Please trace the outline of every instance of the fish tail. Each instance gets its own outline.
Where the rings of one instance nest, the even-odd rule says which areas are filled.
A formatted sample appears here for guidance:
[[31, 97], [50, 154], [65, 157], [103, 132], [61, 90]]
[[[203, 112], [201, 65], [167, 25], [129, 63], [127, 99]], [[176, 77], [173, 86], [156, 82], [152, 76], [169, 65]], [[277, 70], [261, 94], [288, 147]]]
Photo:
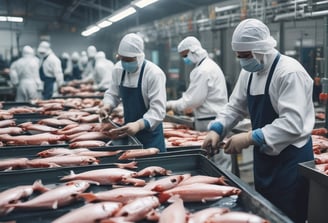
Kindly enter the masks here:
[[74, 171], [71, 170], [69, 175], [65, 176], [60, 178], [60, 180], [73, 180], [75, 178], [76, 174], [75, 175]]
[[84, 193], [77, 195], [77, 196], [81, 198], [82, 198], [88, 203], [95, 201], [97, 198], [93, 193]]
[[45, 187], [42, 183], [41, 179], [37, 180], [33, 183], [32, 187], [34, 191], [35, 190], [42, 192], [45, 192], [50, 190], [49, 188]]

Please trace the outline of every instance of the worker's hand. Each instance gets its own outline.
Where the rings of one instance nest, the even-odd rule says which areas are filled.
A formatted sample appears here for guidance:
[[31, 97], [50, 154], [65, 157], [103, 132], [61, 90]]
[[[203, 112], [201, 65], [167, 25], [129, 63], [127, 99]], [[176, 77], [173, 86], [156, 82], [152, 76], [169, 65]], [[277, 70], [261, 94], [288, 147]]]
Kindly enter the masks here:
[[224, 149], [225, 153], [232, 154], [241, 153], [242, 149], [246, 148], [255, 143], [252, 140], [252, 131], [248, 131], [250, 132], [237, 134], [230, 137], [225, 144]]
[[166, 106], [166, 111], [174, 110], [174, 102], [172, 101], [167, 101]]
[[122, 137], [128, 135], [134, 135], [140, 131], [145, 128], [144, 122], [143, 119], [139, 119], [138, 121], [128, 123], [125, 125], [121, 127], [110, 130], [109, 133], [117, 136]]
[[107, 105], [104, 105], [101, 107], [100, 108], [97, 113], [98, 113], [101, 119], [102, 119], [106, 118], [110, 116], [112, 110], [111, 106], [106, 104]]
[[218, 152], [218, 148], [220, 140], [220, 135], [218, 134], [214, 131], [209, 131], [204, 140], [202, 145], [202, 149], [206, 150], [207, 152], [207, 156], [210, 157], [211, 157]]

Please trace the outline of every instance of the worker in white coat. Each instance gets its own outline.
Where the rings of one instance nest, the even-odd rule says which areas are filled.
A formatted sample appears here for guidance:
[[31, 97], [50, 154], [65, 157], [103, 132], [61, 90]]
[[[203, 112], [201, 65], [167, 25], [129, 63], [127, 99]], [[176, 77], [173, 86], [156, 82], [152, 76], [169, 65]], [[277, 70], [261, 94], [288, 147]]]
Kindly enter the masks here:
[[103, 101], [104, 105], [99, 112], [101, 117], [108, 115], [119, 104], [121, 99], [123, 104], [125, 125], [119, 128], [111, 130], [111, 134], [124, 135], [135, 135], [138, 140], [143, 144], [144, 148], [157, 147], [161, 152], [166, 151], [164, 139], [162, 122], [165, 116], [166, 110], [166, 90], [165, 86], [166, 82], [166, 77], [163, 71], [155, 64], [145, 59], [144, 48], [144, 43], [141, 37], [133, 33], [124, 36], [119, 44], [118, 53], [120, 61], [116, 63], [113, 70], [112, 81], [109, 89], [105, 92]]
[[61, 63], [60, 59], [56, 56], [50, 47], [50, 43], [46, 41], [42, 41], [39, 45], [38, 50], [38, 54], [40, 55], [41, 59], [41, 63], [39, 71], [40, 75], [40, 79], [43, 81], [44, 85], [42, 95], [44, 100], [45, 99], [50, 99], [56, 92], [60, 92], [57, 90], [63, 85], [64, 81], [64, 76], [62, 70]]
[[192, 109], [195, 117], [195, 129], [201, 131], [207, 130], [207, 126], [210, 121], [215, 119], [217, 114], [228, 101], [226, 82], [224, 75], [220, 67], [209, 57], [207, 52], [201, 45], [198, 39], [192, 36], [188, 36], [180, 42], [177, 48], [186, 65], [193, 65], [194, 67], [190, 74], [190, 82], [187, 90], [183, 93], [182, 97], [176, 100], [171, 100], [167, 102], [167, 110], [173, 110], [182, 113], [183, 111]]
[[93, 77], [95, 70], [95, 57], [97, 53], [97, 50], [95, 46], [91, 45], [87, 47], [87, 53], [88, 61], [84, 70], [83, 69], [82, 78], [82, 82], [87, 79], [91, 77]]
[[34, 55], [34, 49], [27, 45], [23, 47], [22, 57], [13, 63], [10, 68], [10, 77], [11, 81], [16, 88], [16, 97], [15, 101], [19, 102], [32, 101], [30, 100], [40, 99], [41, 97], [40, 93], [42, 89], [42, 83], [39, 76], [39, 59]]
[[239, 153], [245, 148], [254, 145], [253, 157], [254, 161], [254, 177], [255, 189], [280, 209], [295, 222], [300, 222], [304, 223], [307, 217], [308, 189], [308, 183], [298, 170], [298, 163], [313, 160], [311, 133], [314, 125], [314, 109], [312, 99], [313, 82], [310, 76], [299, 62], [292, 58], [281, 54], [275, 49], [276, 43], [267, 26], [257, 19], [246, 19], [239, 24], [234, 31], [232, 38], [232, 49], [236, 54], [242, 68], [238, 80], [228, 103], [213, 122], [209, 126], [210, 131], [204, 141], [203, 147], [209, 151], [215, 150], [219, 142], [224, 138], [226, 133], [239, 121], [249, 115], [251, 120], [252, 130], [248, 132], [233, 135], [225, 141], [224, 151], [229, 154]]
[[112, 79], [112, 73], [114, 65], [113, 62], [107, 59], [105, 53], [102, 51], [98, 51], [95, 57], [96, 62], [95, 63], [95, 69], [93, 81], [94, 89], [99, 90], [105, 90], [109, 88], [110, 83]]

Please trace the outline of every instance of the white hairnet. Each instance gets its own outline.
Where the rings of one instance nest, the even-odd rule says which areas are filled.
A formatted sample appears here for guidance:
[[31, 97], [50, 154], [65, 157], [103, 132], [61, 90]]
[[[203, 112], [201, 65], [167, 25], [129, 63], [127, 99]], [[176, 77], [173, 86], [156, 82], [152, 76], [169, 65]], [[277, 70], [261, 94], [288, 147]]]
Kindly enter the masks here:
[[135, 33], [132, 33], [125, 35], [120, 42], [118, 50], [118, 54], [121, 56], [128, 57], [137, 57], [143, 55], [144, 55], [144, 42], [142, 38], [136, 34]]
[[104, 52], [102, 51], [98, 51], [95, 58], [97, 60], [106, 58], [106, 56]]
[[87, 48], [87, 53], [88, 57], [91, 57], [92, 58], [96, 56], [97, 50], [95, 46], [91, 45]]
[[188, 36], [179, 43], [177, 48], [179, 53], [186, 50], [189, 50], [188, 57], [193, 63], [197, 63], [201, 60], [208, 55], [206, 50], [202, 48], [200, 41], [196, 38], [192, 36]]
[[46, 54], [51, 50], [50, 45], [50, 43], [46, 41], [42, 41], [39, 45], [38, 50], [37, 49], [38, 53], [42, 53]]
[[62, 58], [69, 59], [69, 54], [67, 52], [63, 52], [62, 54]]
[[79, 53], [77, 52], [73, 52], [71, 56], [72, 60], [74, 61], [78, 61], [79, 59]]
[[185, 38], [179, 43], [177, 48], [179, 53], [186, 50], [194, 51], [200, 48], [202, 48], [201, 44], [198, 39], [192, 36], [189, 36]]
[[270, 31], [268, 27], [264, 23], [259, 20], [255, 19], [246, 19], [239, 24], [234, 31], [232, 38], [232, 50], [241, 52], [246, 51], [251, 51], [257, 53], [265, 54], [271, 51], [276, 45], [276, 40], [270, 35]]
[[33, 55], [34, 53], [34, 51], [32, 47], [28, 45], [27, 45], [23, 47], [23, 53], [22, 51], [23, 56], [28, 55]]

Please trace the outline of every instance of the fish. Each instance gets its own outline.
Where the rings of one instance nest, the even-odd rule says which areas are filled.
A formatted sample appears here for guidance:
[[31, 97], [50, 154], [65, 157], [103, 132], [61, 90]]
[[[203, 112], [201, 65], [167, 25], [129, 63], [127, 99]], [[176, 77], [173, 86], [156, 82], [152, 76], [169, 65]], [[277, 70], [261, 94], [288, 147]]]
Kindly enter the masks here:
[[[130, 161], [132, 162], [124, 163], [112, 163], [115, 165], [120, 168], [134, 169], [138, 168], [137, 165], [138, 163], [135, 161]], [[119, 150], [119, 152], [122, 152], [122, 150]]]
[[52, 144], [56, 143], [60, 141], [65, 141], [66, 139], [65, 135], [56, 135], [51, 133], [45, 132], [47, 133], [43, 133], [31, 135], [25, 135], [11, 136], [7, 134], [0, 135], [0, 140], [5, 142], [8, 145], [40, 145], [44, 143], [48, 143]]
[[99, 220], [113, 216], [122, 206], [122, 204], [118, 202], [99, 202], [101, 203], [88, 204], [81, 207], [73, 210], [51, 222], [54, 223], [90, 223], [99, 222]]
[[77, 124], [77, 123], [68, 119], [64, 119], [50, 118], [45, 118], [47, 119], [42, 119], [37, 122], [37, 124], [39, 124], [51, 126], [66, 126], [72, 124]]
[[95, 157], [89, 156], [76, 155], [72, 155], [60, 156], [56, 156], [44, 158], [40, 158], [29, 160], [26, 162], [28, 167], [36, 168], [43, 167], [52, 167], [53, 164], [56, 164], [53, 166], [83, 166], [93, 164], [97, 164], [100, 162]]
[[7, 120], [0, 120], [0, 128], [2, 128], [12, 126], [16, 126], [16, 124], [15, 120], [11, 119]]
[[226, 182], [227, 179], [223, 176], [219, 177], [215, 177], [203, 175], [194, 175], [196, 176], [191, 176], [191, 177], [182, 181], [179, 185], [179, 186], [184, 185], [196, 183], [203, 183], [214, 184], [225, 185], [229, 185]]
[[22, 128], [15, 126], [9, 126], [11, 127], [6, 127], [0, 128], [0, 134], [18, 135], [23, 133], [24, 130]]
[[208, 200], [216, 200], [221, 198], [225, 196], [236, 195], [240, 194], [242, 192], [239, 188], [231, 186], [218, 185], [202, 183], [193, 183], [195, 184], [191, 184], [174, 187], [174, 188], [164, 191], [159, 194], [159, 198], [161, 202], [162, 203], [174, 195], [179, 195], [182, 200], [186, 202], [205, 202]]
[[73, 149], [78, 148], [86, 148], [84, 147], [91, 148], [100, 147], [105, 146], [106, 143], [104, 141], [98, 140], [85, 140], [87, 141], [82, 141], [74, 142], [69, 144], [69, 148]]
[[159, 220], [159, 223], [186, 223], [187, 221], [187, 215], [183, 202], [183, 200], [178, 197], [174, 197], [174, 202], [168, 206], [161, 212]]
[[118, 183], [122, 181], [123, 177], [130, 177], [132, 173], [136, 172], [135, 171], [125, 170], [127, 169], [115, 168], [103, 168], [105, 169], [100, 169], [88, 171], [77, 174], [74, 173], [74, 171], [71, 171], [70, 175], [65, 176], [60, 179], [61, 180], [78, 180], [76, 179], [83, 180], [89, 180], [97, 182], [102, 185], [109, 185]]
[[105, 140], [110, 138], [106, 135], [100, 132], [85, 132], [87, 133], [78, 136], [70, 140], [70, 143], [81, 141], [92, 140]]
[[171, 176], [165, 177], [155, 181], [148, 182], [143, 188], [159, 192], [163, 191], [168, 190], [175, 187], [176, 186], [183, 180], [185, 176], [183, 175], [173, 175]]
[[85, 156], [100, 157], [113, 156], [121, 152], [121, 150], [113, 151], [98, 151], [90, 150], [87, 148], [67, 149], [69, 148], [53, 148], [45, 150], [37, 153], [38, 156], [43, 157], [59, 156], [66, 155], [78, 155]]
[[14, 208], [15, 207], [4, 207], [8, 204], [12, 203], [16, 203], [22, 198], [28, 197], [29, 196], [35, 191], [45, 192], [49, 190], [49, 189], [44, 186], [41, 181], [42, 180], [37, 180], [31, 185], [22, 185], [18, 186], [5, 190], [0, 193], [0, 216], [5, 215], [11, 212]]
[[76, 181], [71, 181], [57, 187], [41, 194], [32, 199], [25, 202], [10, 204], [6, 205], [6, 207], [10, 207], [26, 209], [55, 209], [69, 204], [76, 200], [76, 195], [81, 193], [90, 187], [90, 182], [82, 180], [74, 180]]
[[143, 157], [157, 154], [159, 153], [159, 149], [157, 148], [149, 148], [147, 149], [133, 149], [125, 151], [118, 159], [119, 160], [129, 159]]
[[57, 128], [52, 127], [45, 125], [38, 124], [34, 124], [31, 122], [24, 122], [26, 123], [22, 123], [17, 126], [21, 127], [24, 131], [32, 131], [30, 130], [41, 132], [55, 132], [59, 129]]
[[232, 211], [227, 213], [221, 214], [216, 214], [212, 216], [207, 220], [206, 219], [205, 223], [251, 223], [270, 223], [268, 220], [264, 219], [259, 216], [249, 213], [236, 211]]
[[230, 211], [231, 210], [227, 208], [215, 207], [211, 207], [193, 213], [189, 215], [188, 222], [189, 223], [205, 223], [207, 219], [208, 219], [212, 216], [216, 214], [222, 214], [226, 213]]
[[166, 170], [165, 168], [158, 166], [150, 166], [141, 170], [134, 174], [132, 174], [132, 177], [143, 177], [148, 176], [150, 177], [158, 175], [169, 175], [173, 172], [169, 170]]
[[125, 220], [132, 221], [138, 221], [144, 219], [149, 212], [155, 208], [159, 207], [160, 205], [158, 198], [155, 196], [148, 196], [144, 197], [141, 197], [137, 198], [125, 205], [113, 216], [118, 217], [122, 216], [125, 217]]
[[157, 193], [158, 192], [148, 190], [143, 188], [135, 187], [124, 187], [120, 188], [117, 188], [105, 191], [97, 192], [99, 193], [83, 193], [77, 196], [82, 198], [87, 201], [85, 202], [104, 201], [112, 201], [124, 203], [127, 203], [135, 199], [135, 198], [149, 196], [156, 195]]
[[0, 170], [8, 170], [17, 169], [26, 168], [27, 163], [28, 159], [26, 158], [8, 158], [10, 159], [6, 159], [0, 160]]

